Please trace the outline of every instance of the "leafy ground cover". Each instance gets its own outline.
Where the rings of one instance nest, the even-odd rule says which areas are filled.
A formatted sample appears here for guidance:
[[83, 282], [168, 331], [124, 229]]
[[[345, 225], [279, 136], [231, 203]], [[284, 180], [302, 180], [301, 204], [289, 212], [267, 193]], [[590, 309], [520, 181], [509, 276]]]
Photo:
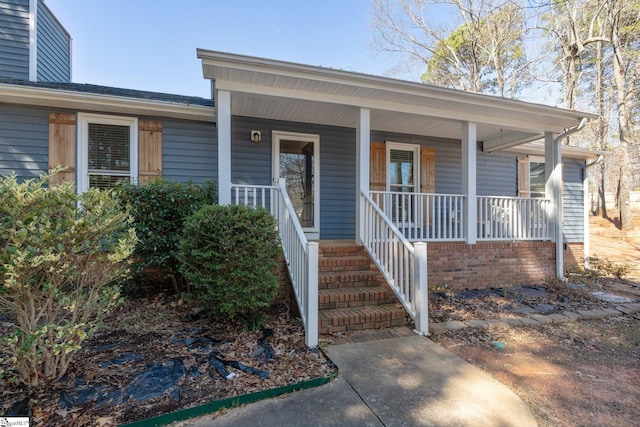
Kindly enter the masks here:
[[300, 320], [283, 306], [273, 307], [265, 317], [265, 330], [249, 331], [243, 324], [226, 320], [202, 318], [176, 296], [160, 295], [150, 299], [130, 299], [106, 319], [107, 327], [86, 342], [65, 376], [58, 382], [29, 391], [17, 384], [3, 383], [0, 414], [25, 405], [30, 408], [33, 426], [110, 426], [147, 418], [219, 399], [287, 385], [314, 378], [328, 376], [334, 369], [321, 352], [308, 350], [304, 343], [304, 331]]
[[[439, 344], [471, 363], [484, 369], [518, 394], [529, 407], [541, 427], [566, 426], [637, 426], [640, 413], [640, 313], [603, 319], [499, 330], [467, 330], [447, 333], [434, 338]], [[626, 263], [632, 267], [630, 275], [622, 279], [602, 277], [598, 278], [583, 277], [587, 290], [608, 292], [640, 302], [640, 240], [638, 233], [626, 235], [624, 241], [615, 220], [591, 218], [592, 253], [616, 263]], [[496, 296], [474, 305], [467, 300], [447, 300], [441, 308], [441, 316], [468, 318], [494, 318], [511, 314]], [[577, 291], [574, 295], [575, 302], [563, 302], [561, 288], [549, 293], [548, 301], [528, 301], [569, 309], [606, 305]], [[640, 215], [636, 211], [636, 229], [640, 230]], [[504, 344], [504, 349], [495, 348], [495, 341]], [[580, 281], [581, 277], [574, 275], [573, 280]]]

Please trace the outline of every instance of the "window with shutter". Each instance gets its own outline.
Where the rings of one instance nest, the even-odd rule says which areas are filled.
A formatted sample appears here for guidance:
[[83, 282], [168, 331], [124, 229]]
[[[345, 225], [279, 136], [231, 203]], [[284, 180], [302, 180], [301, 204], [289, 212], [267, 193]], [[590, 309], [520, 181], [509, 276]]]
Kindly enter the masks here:
[[530, 161], [529, 165], [530, 183], [530, 197], [543, 198], [545, 197], [545, 162], [540, 162]]
[[419, 172], [420, 147], [416, 145], [403, 144], [388, 142], [386, 143], [387, 151], [387, 190], [393, 192], [415, 192], [420, 190], [416, 188], [416, 178]]
[[138, 119], [134, 118], [88, 114], [80, 113], [78, 117], [78, 148], [77, 152], [78, 178], [78, 191], [82, 192], [91, 187], [102, 188], [111, 188], [124, 181], [136, 183], [138, 179]]

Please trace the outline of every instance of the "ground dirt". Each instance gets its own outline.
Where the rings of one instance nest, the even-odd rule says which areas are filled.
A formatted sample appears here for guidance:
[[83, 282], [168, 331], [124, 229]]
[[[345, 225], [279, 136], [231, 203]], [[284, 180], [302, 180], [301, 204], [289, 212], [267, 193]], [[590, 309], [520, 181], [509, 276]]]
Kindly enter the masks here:
[[[112, 426], [139, 420], [206, 403], [216, 400], [296, 383], [306, 380], [331, 375], [335, 369], [320, 351], [307, 349], [304, 342], [304, 330], [299, 318], [293, 315], [283, 306], [274, 306], [264, 318], [265, 329], [250, 332], [244, 324], [199, 316], [197, 310], [189, 306], [174, 295], [161, 294], [151, 298], [129, 299], [105, 320], [107, 327], [85, 342], [62, 379], [30, 390], [6, 379], [0, 381], [0, 415], [20, 407], [31, 416], [32, 426]], [[212, 356], [216, 356], [233, 379], [226, 379], [221, 375]], [[223, 363], [235, 360], [249, 367], [248, 372], [238, 369], [238, 365]], [[6, 333], [9, 321], [0, 324], [0, 333]]]
[[[467, 330], [447, 333], [434, 338], [439, 344], [471, 363], [487, 371], [521, 397], [531, 410], [540, 426], [637, 426], [640, 418], [640, 314], [533, 327], [518, 327], [500, 330]], [[586, 291], [599, 290], [627, 297], [636, 301], [640, 301], [640, 233], [629, 234], [622, 240], [622, 233], [615, 227], [620, 222], [612, 215], [613, 219], [591, 218], [591, 252], [601, 258], [631, 266], [630, 274], [622, 279], [574, 274], [569, 276], [572, 281], [586, 284]], [[482, 301], [480, 306], [458, 301], [444, 306], [443, 315], [471, 318], [500, 316], [501, 308], [490, 301]], [[572, 298], [565, 308], [570, 310], [583, 305], [599, 304], [587, 297]], [[640, 212], [636, 212], [636, 230], [640, 230]], [[551, 303], [556, 303], [558, 299], [550, 291]]]
[[[23, 403], [32, 417], [32, 426], [110, 426], [138, 420], [219, 399], [289, 384], [334, 373], [333, 366], [320, 352], [305, 349], [302, 323], [284, 307], [275, 307], [265, 319], [266, 328], [274, 333], [266, 339], [274, 353], [272, 359], [256, 354], [263, 331], [248, 332], [240, 323], [194, 317], [195, 310], [174, 296], [163, 294], [154, 297], [128, 300], [106, 320], [107, 328], [85, 343], [63, 380], [31, 390], [5, 379], [0, 380], [0, 415]], [[640, 414], [640, 314], [605, 319], [530, 327], [450, 332], [433, 338], [436, 342], [473, 364], [484, 369], [517, 393], [529, 407], [541, 426], [637, 426]], [[543, 306], [553, 311], [586, 309], [612, 306], [591, 297], [587, 291], [602, 290], [640, 301], [640, 234], [628, 234], [623, 241], [613, 213], [611, 219], [591, 218], [591, 252], [603, 259], [630, 264], [634, 268], [624, 280], [573, 273], [571, 280], [586, 285], [577, 289], [555, 282], [540, 284], [547, 292], [547, 296], [522, 296], [506, 291], [474, 298], [458, 298], [451, 289], [433, 289], [430, 299], [431, 321], [494, 319], [515, 316], [513, 310], [520, 303]], [[164, 369], [162, 378], [185, 372], [163, 392], [142, 402], [128, 394], [132, 386], [150, 391], [155, 380], [140, 377], [151, 366]], [[230, 380], [224, 379], [215, 368], [212, 355], [223, 361], [236, 361], [269, 374], [267, 378], [226, 365], [228, 372], [237, 376]], [[321, 343], [326, 344], [393, 337], [394, 330], [354, 336], [322, 336]], [[78, 404], [72, 393], [84, 389], [90, 401]], [[10, 319], [0, 317], [0, 333], [5, 334], [10, 326]], [[640, 230], [640, 212], [636, 212], [636, 230]], [[97, 403], [97, 399], [105, 397], [108, 403]], [[495, 343], [504, 343], [504, 349], [496, 348]], [[65, 400], [74, 404], [66, 406], [60, 403]]]

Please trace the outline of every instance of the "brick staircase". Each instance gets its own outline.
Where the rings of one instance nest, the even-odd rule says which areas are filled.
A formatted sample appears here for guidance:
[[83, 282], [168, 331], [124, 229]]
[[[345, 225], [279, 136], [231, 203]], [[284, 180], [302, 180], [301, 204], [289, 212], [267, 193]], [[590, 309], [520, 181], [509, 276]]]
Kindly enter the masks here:
[[397, 300], [393, 292], [365, 250], [351, 242], [321, 242], [319, 249], [319, 278], [318, 282], [319, 292], [319, 333], [327, 333], [380, 328], [404, 325], [407, 320], [407, 313]]

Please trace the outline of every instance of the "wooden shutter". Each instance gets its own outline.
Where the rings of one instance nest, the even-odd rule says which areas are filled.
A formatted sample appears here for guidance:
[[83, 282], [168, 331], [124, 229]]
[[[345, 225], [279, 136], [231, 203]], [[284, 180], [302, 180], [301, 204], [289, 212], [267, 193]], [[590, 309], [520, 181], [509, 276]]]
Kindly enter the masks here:
[[[420, 192], [425, 193], [435, 193], [435, 148], [420, 147], [420, 156], [421, 162], [420, 167], [421, 171], [420, 182]], [[432, 206], [425, 197], [423, 204], [423, 225], [426, 226], [430, 225], [428, 219], [432, 217], [426, 213], [431, 211]]]
[[528, 156], [517, 156], [517, 183], [518, 197], [530, 197], [530, 169], [529, 160]]
[[370, 147], [370, 191], [386, 191], [386, 149], [384, 143], [371, 142]]
[[64, 113], [49, 113], [49, 170], [59, 166], [67, 168], [58, 174], [50, 180], [50, 185], [57, 185], [66, 182], [76, 183], [76, 122], [77, 124], [76, 114]]
[[162, 132], [163, 126], [162, 122], [144, 120], [140, 120], [138, 124], [139, 130], [139, 183], [144, 184], [162, 177]]
[[421, 173], [420, 184], [421, 182], [420, 192], [425, 193], [435, 193], [435, 149], [425, 147], [421, 147], [420, 151], [421, 155]]

